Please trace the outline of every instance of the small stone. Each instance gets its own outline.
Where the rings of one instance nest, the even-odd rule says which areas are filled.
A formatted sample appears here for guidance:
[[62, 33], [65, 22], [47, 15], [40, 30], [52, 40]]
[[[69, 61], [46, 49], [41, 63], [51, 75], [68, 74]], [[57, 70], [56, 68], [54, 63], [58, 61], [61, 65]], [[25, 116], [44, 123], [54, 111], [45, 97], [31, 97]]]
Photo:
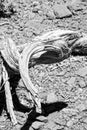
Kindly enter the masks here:
[[45, 123], [49, 121], [48, 120], [47, 117], [41, 116], [40, 116], [36, 118], [37, 120], [45, 122]]
[[46, 15], [49, 20], [55, 19], [55, 17], [54, 13], [52, 9], [51, 9], [47, 11]]
[[67, 123], [66, 125], [69, 127], [73, 126], [74, 123], [75, 125], [78, 121], [78, 117], [76, 120], [73, 116]]
[[24, 84], [22, 79], [20, 79], [19, 82], [19, 84], [17, 84], [21, 87], [24, 87]]
[[77, 0], [73, 2], [69, 5], [66, 6], [70, 9], [71, 12], [75, 11], [75, 12], [83, 10], [83, 4], [82, 6], [80, 2], [77, 2]]
[[77, 114], [78, 112], [78, 110], [77, 109], [69, 108], [64, 108], [63, 111], [65, 114], [70, 115], [72, 116]]
[[85, 110], [86, 108], [85, 104], [81, 103], [82, 104], [78, 103], [80, 104], [76, 105], [76, 109], [80, 111], [80, 112]]
[[54, 112], [54, 113], [49, 114], [47, 118], [49, 119], [47, 120], [53, 121], [55, 117], [55, 120], [58, 116], [58, 112]]
[[69, 127], [73, 125], [73, 120], [74, 119], [70, 120], [67, 122], [67, 126]]
[[78, 84], [80, 86], [78, 87], [85, 88], [86, 87], [86, 83], [85, 82], [83, 78], [83, 80], [81, 79]]
[[55, 128], [55, 123], [53, 121], [49, 121], [46, 125], [47, 128], [53, 130], [54, 126]]
[[69, 79], [67, 83], [70, 85], [73, 85], [75, 81], [75, 77], [71, 77], [70, 80]]
[[42, 10], [38, 10], [38, 13], [41, 17], [43, 15], [43, 11]]
[[48, 94], [47, 97], [47, 101], [45, 102], [49, 103], [53, 103], [58, 101], [56, 94], [53, 92], [52, 92]]
[[72, 16], [72, 14], [68, 8], [66, 7], [68, 6], [56, 4], [53, 6], [54, 13], [57, 19], [58, 18], [63, 18], [67, 17]]
[[76, 74], [80, 76], [84, 76], [87, 75], [87, 66], [81, 69], [79, 69], [79, 72], [78, 70]]
[[31, 126], [29, 129], [30, 130], [34, 130]]
[[5, 122], [6, 120], [7, 119], [3, 116], [0, 117], [0, 122]]
[[32, 128], [36, 129], [40, 129], [44, 124], [43, 122], [34, 121], [36, 122], [32, 123]]

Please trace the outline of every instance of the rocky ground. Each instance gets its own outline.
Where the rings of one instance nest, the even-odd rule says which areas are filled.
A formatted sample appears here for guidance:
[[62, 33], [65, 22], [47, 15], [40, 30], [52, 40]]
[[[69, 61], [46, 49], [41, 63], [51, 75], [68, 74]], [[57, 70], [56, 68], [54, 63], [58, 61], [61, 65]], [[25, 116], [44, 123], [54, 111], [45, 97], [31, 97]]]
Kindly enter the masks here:
[[[42, 110], [43, 110], [42, 114], [37, 114], [34, 109], [29, 109], [21, 104], [18, 99], [14, 89], [16, 84], [16, 92], [19, 98], [23, 98], [29, 100], [25, 90], [24, 91], [24, 86], [20, 78], [19, 82], [19, 77], [11, 75], [12, 86], [13, 84], [12, 94], [15, 108], [14, 109], [15, 114], [18, 122], [18, 126], [13, 126], [10, 119], [8, 114], [7, 116], [4, 93], [4, 89], [0, 90], [0, 130], [87, 130], [87, 65], [87, 56], [71, 56], [60, 63], [46, 64], [40, 64], [30, 68], [29, 71], [33, 84], [43, 89], [43, 93], [41, 93], [41, 97], [44, 101], [47, 94], [49, 95], [47, 101], [48, 102], [52, 100], [54, 96], [52, 92], [54, 92], [56, 97], [57, 102], [50, 104], [42, 104]], [[82, 32], [87, 33], [87, 0], [31, 0], [5, 0], [4, 3], [5, 9], [0, 11], [0, 35], [4, 35], [9, 36], [14, 40], [16, 44], [23, 44], [29, 42], [33, 38], [38, 35], [46, 32], [49, 30], [57, 29], [58, 28], [65, 29], [78, 30]], [[20, 89], [21, 87], [21, 91], [19, 91]]]

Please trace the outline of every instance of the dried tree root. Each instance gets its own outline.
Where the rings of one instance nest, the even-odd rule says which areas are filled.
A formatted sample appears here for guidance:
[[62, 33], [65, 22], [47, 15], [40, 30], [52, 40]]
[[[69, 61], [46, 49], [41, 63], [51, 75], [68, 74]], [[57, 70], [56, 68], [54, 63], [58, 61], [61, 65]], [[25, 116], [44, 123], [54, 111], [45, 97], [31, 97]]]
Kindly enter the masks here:
[[[79, 36], [77, 32], [69, 31], [70, 30], [66, 31], [62, 30], [63, 31], [59, 30], [55, 30], [57, 31], [52, 31], [48, 33], [41, 36], [36, 37], [33, 41], [33, 43], [26, 46], [22, 53], [20, 58], [19, 59], [19, 65], [20, 73], [24, 83], [25, 83], [26, 88], [30, 91], [33, 97], [34, 102], [35, 100], [37, 111], [40, 112], [41, 112], [41, 109], [40, 100], [38, 96], [39, 95], [39, 91], [37, 87], [36, 89], [35, 87], [32, 83], [29, 76], [28, 70], [28, 66], [30, 59], [32, 59], [34, 56], [35, 53], [36, 55], [40, 52], [46, 51], [50, 51], [53, 47], [54, 48], [53, 50], [58, 52], [58, 51], [62, 54], [60, 56], [61, 61], [66, 54], [67, 53], [69, 53], [70, 49], [69, 50], [69, 46], [72, 46], [72, 43], [78, 39], [79, 39], [80, 35]], [[71, 40], [75, 39], [74, 40], [74, 41]], [[56, 45], [55, 43], [56, 41]], [[68, 42], [69, 41], [71, 42]], [[68, 51], [65, 51], [66, 50]]]
[[[1, 53], [3, 57], [11, 68], [18, 73], [20, 73], [23, 81], [27, 90], [31, 93], [34, 103], [35, 101], [37, 112], [41, 112], [41, 102], [39, 96], [39, 89], [35, 87], [32, 83], [28, 72], [29, 62], [31, 62], [32, 58], [33, 60], [37, 58], [38, 58], [47, 51], [51, 51], [50, 50], [58, 52], [59, 56], [59, 57], [56, 58], [63, 60], [63, 58], [65, 58], [69, 57], [72, 52], [76, 51], [77, 48], [79, 52], [80, 51], [83, 51], [78, 47], [83, 47], [85, 51], [86, 55], [87, 54], [87, 50], [86, 43], [82, 44], [83, 41], [87, 41], [87, 37], [86, 35], [75, 31], [65, 30], [54, 30], [40, 36], [37, 36], [37, 37], [33, 39], [31, 43], [23, 45], [23, 46], [21, 45], [17, 47], [11, 39], [6, 40], [4, 43], [4, 49], [1, 50]], [[7, 109], [9, 110], [10, 108], [12, 112], [13, 112], [12, 109], [13, 106], [9, 106], [11, 107]], [[12, 118], [13, 120], [14, 115], [15, 114], [13, 114]], [[15, 118], [14, 119], [15, 121]]]
[[5, 83], [4, 87], [5, 91], [6, 100], [7, 110], [10, 115], [12, 123], [14, 124], [12, 125], [16, 125], [17, 123], [17, 122], [13, 109], [13, 103], [11, 94], [10, 89], [10, 85], [8, 79], [8, 74], [5, 67], [3, 65], [3, 79]]

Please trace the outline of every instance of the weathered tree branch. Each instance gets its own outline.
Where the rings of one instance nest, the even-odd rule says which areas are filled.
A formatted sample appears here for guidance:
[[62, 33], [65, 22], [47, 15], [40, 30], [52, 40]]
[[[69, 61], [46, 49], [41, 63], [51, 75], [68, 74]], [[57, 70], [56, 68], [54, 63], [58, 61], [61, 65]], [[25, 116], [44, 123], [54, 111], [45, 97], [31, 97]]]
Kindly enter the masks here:
[[[34, 60], [40, 57], [40, 56], [48, 51], [54, 51], [58, 53], [58, 57], [56, 57], [58, 60], [61, 59], [61, 62], [64, 58], [68, 58], [73, 52], [81, 52], [83, 51], [87, 56], [87, 37], [86, 35], [76, 31], [64, 30], [59, 30], [61, 29], [57, 30], [56, 30], [48, 32], [45, 34], [40, 35], [42, 36], [38, 36], [32, 40], [33, 41], [28, 44], [20, 45], [21, 46], [16, 46], [15, 44], [10, 38], [2, 40], [3, 42], [3, 47], [1, 48], [1, 52], [2, 56], [7, 63], [16, 73], [20, 73], [22, 79], [28, 91], [31, 93], [33, 101], [35, 102], [36, 107], [36, 111], [40, 113], [41, 111], [41, 100], [39, 97], [39, 88], [36, 88], [32, 83], [30, 78], [28, 68], [29, 70], [29, 64], [32, 60], [32, 59]], [[13, 110], [13, 104], [10, 90], [9, 86], [10, 87], [9, 81], [7, 81], [5, 85], [5, 91], [6, 97], [7, 109], [10, 114], [12, 122], [15, 124], [17, 123]], [[5, 67], [3, 65], [3, 77], [4, 81], [8, 80], [8, 74]]]
[[3, 80], [5, 83], [4, 87], [5, 91], [6, 101], [7, 110], [10, 115], [12, 123], [13, 123], [14, 126], [15, 124], [16, 126], [17, 122], [13, 109], [13, 103], [11, 94], [10, 89], [10, 84], [8, 80], [8, 74], [5, 67], [3, 65]]

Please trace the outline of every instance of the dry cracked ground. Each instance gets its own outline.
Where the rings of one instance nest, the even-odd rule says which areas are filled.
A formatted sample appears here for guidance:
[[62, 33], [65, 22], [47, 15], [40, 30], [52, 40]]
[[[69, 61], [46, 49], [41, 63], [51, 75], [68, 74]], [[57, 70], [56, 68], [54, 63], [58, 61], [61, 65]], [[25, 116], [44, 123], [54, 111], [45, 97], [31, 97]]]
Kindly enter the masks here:
[[[14, 105], [14, 111], [18, 122], [18, 126], [13, 126], [10, 120], [10, 118], [6, 111], [5, 98], [3, 89], [0, 89], [0, 130], [87, 130], [87, 56], [82, 56], [76, 55], [78, 56], [71, 56], [67, 59], [60, 62], [49, 64], [38, 64], [28, 70], [33, 84], [42, 89], [41, 97], [45, 102], [46, 95], [49, 95], [47, 101], [54, 102], [54, 96], [52, 92], [54, 92], [56, 97], [56, 102], [54, 103], [46, 104], [42, 104], [42, 114], [37, 114], [34, 109], [29, 109], [29, 104], [31, 108], [32, 103], [29, 102], [28, 95], [20, 78], [20, 77], [12, 74], [10, 80], [12, 86], [11, 89]], [[7, 0], [1, 1], [4, 5], [0, 4], [0, 35], [6, 34], [4, 35], [11, 37], [17, 45], [22, 44], [29, 42], [33, 38], [38, 35], [46, 32], [50, 30], [61, 28], [61, 29], [65, 29], [78, 30], [82, 32], [87, 33], [87, 0], [31, 0]], [[21, 98], [25, 101], [26, 106], [20, 103]]]

